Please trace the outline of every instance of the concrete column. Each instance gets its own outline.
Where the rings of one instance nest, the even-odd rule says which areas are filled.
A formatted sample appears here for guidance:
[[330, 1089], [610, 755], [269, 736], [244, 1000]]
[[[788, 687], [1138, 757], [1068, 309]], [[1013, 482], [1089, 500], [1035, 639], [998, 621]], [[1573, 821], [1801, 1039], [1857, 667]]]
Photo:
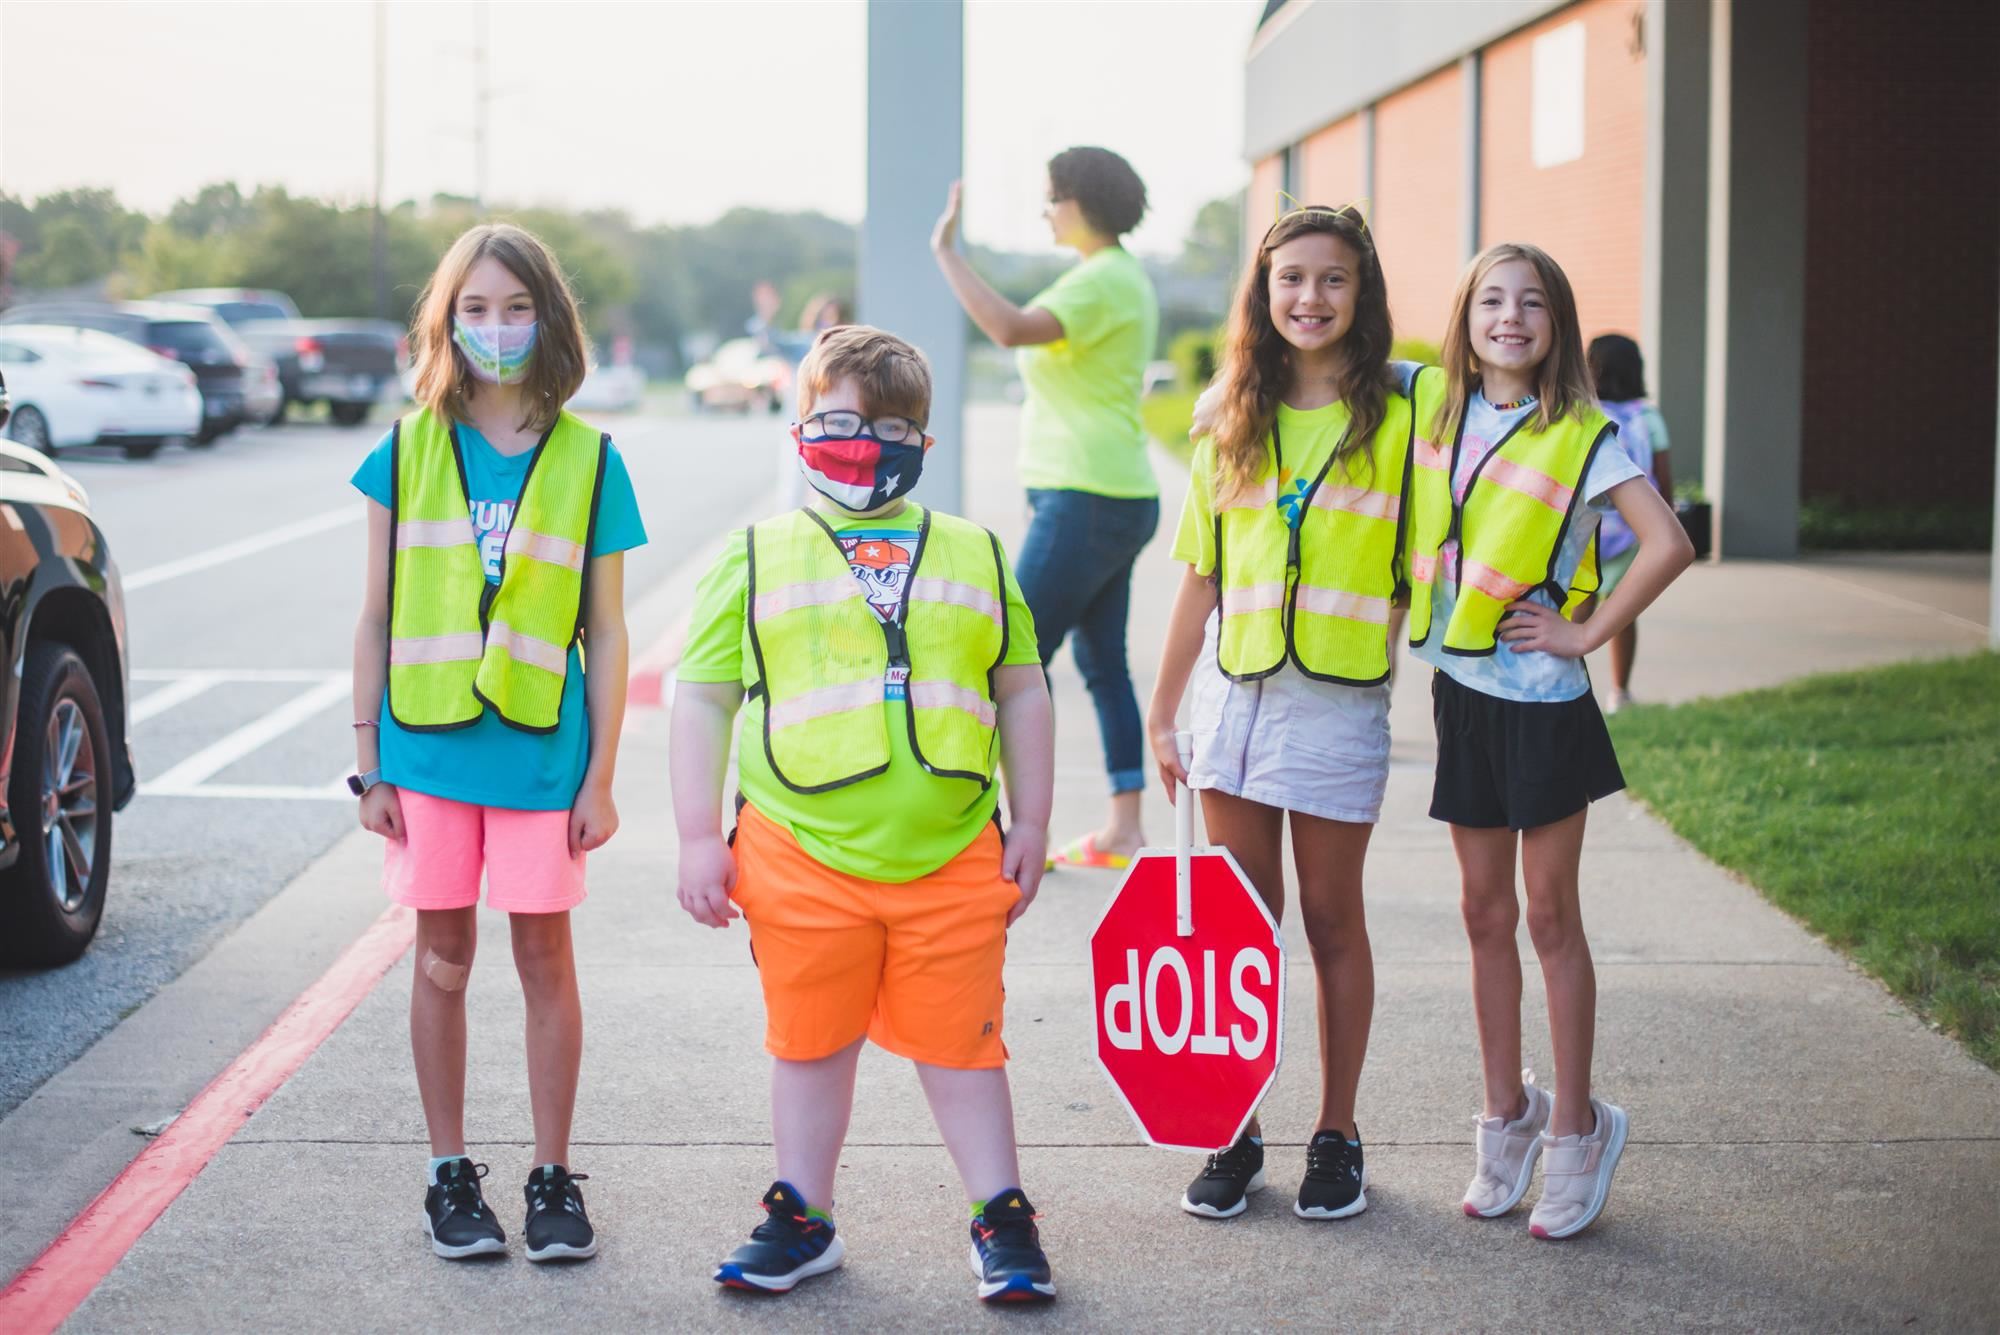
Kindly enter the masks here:
[[961, 0], [928, 0], [923, 5], [869, 0], [867, 24], [867, 197], [859, 248], [858, 315], [861, 321], [889, 330], [919, 347], [930, 361], [935, 385], [929, 430], [939, 441], [927, 460], [917, 496], [923, 503], [955, 513], [962, 509], [966, 321], [930, 254], [929, 236], [952, 181], [961, 177], [963, 149], [963, 17]]
[[1365, 212], [1372, 228], [1375, 213], [1374, 202], [1376, 179], [1376, 114], [1374, 105], [1370, 105], [1360, 111], [1361, 168], [1360, 197], [1369, 202]]
[[1704, 484], [1714, 505], [1716, 555], [1731, 557], [1790, 557], [1798, 551], [1804, 298], [1807, 5], [1803, 0], [1712, 0], [1704, 443]]
[[1644, 17], [1647, 100], [1647, 139], [1645, 159], [1641, 342], [1648, 362], [1648, 380], [1671, 433], [1673, 478], [1699, 482], [1703, 465], [1709, 144], [1710, 6], [1681, 0], [1648, 0]]
[[1462, 57], [1460, 61], [1462, 93], [1462, 178], [1465, 193], [1461, 213], [1461, 261], [1469, 261], [1481, 250], [1481, 212], [1480, 205], [1482, 166], [1481, 138], [1482, 120], [1482, 58], [1478, 50]]

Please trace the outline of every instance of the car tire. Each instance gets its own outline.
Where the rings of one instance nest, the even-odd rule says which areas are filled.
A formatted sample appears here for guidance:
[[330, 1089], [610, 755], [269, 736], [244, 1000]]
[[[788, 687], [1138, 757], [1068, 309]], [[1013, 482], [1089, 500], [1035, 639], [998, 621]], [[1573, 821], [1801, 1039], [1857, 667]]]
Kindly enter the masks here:
[[186, 443], [190, 448], [207, 448], [213, 445], [225, 432], [222, 428], [204, 425], [193, 435], [187, 438]]
[[330, 402], [329, 407], [329, 416], [336, 425], [345, 426], [356, 426], [366, 421], [372, 404], [364, 402]]
[[0, 875], [0, 961], [18, 967], [68, 964], [84, 953], [97, 931], [105, 904], [112, 848], [112, 777], [110, 741], [96, 687], [82, 659], [69, 645], [43, 640], [29, 645], [22, 675], [9, 804], [21, 846], [16, 861]]
[[46, 418], [39, 409], [33, 406], [24, 406], [15, 410], [6, 428], [5, 434], [16, 443], [32, 448], [52, 458], [57, 454], [57, 449], [52, 443]]
[[131, 440], [123, 443], [122, 449], [128, 459], [141, 460], [149, 458], [158, 452], [164, 442], [158, 440]]

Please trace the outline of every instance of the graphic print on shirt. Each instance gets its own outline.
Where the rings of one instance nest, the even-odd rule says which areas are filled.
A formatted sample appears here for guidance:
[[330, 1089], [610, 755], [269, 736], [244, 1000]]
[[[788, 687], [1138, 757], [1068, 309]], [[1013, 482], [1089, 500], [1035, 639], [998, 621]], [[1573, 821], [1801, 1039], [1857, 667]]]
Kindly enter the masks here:
[[[915, 560], [916, 533], [904, 530], [852, 529], [836, 535], [853, 574], [865, 589], [870, 609], [881, 623], [891, 623], [901, 612]], [[908, 668], [892, 666], [885, 676], [885, 701], [905, 700]]]
[[1280, 470], [1277, 483], [1275, 503], [1290, 528], [1298, 529], [1310, 485], [1307, 479], [1294, 476], [1288, 467]]
[[514, 501], [474, 501], [470, 502], [470, 517], [488, 582], [497, 582], [501, 579], [503, 554], [516, 508]]

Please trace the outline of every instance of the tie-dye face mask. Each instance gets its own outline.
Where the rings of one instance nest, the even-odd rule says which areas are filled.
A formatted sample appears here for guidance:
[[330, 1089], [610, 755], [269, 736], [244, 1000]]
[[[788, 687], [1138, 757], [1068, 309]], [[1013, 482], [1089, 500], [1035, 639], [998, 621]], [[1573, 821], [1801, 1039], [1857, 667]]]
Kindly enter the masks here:
[[475, 376], [490, 383], [513, 384], [523, 380], [532, 359], [538, 332], [538, 321], [522, 325], [470, 324], [454, 318], [453, 339]]

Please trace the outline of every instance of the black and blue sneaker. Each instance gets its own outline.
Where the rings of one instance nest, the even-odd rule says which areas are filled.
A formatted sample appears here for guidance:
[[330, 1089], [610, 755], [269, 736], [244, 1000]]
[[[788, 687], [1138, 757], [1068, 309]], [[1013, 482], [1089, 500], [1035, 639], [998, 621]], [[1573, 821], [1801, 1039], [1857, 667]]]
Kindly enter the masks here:
[[578, 1181], [587, 1180], [588, 1174], [571, 1174], [563, 1165], [548, 1165], [533, 1171], [525, 1187], [527, 1211], [524, 1229], [527, 1259], [533, 1262], [588, 1259], [597, 1253], [599, 1243], [586, 1213]]
[[979, 1280], [978, 1297], [987, 1302], [1050, 1300], [1056, 1296], [1050, 1266], [1039, 1242], [1034, 1210], [1019, 1188], [1009, 1189], [988, 1200], [971, 1224], [970, 1266]]
[[1315, 1133], [1307, 1146], [1307, 1169], [1300, 1186], [1293, 1212], [1301, 1218], [1324, 1220], [1349, 1218], [1367, 1209], [1365, 1161], [1358, 1137], [1351, 1142], [1338, 1131], [1323, 1130]]
[[450, 1260], [506, 1253], [506, 1234], [483, 1198], [479, 1182], [488, 1172], [487, 1166], [461, 1156], [439, 1165], [425, 1199], [424, 1231], [437, 1255]]
[[844, 1259], [844, 1245], [830, 1220], [809, 1214], [807, 1203], [791, 1184], [777, 1180], [762, 1199], [768, 1217], [753, 1230], [750, 1241], [737, 1249], [714, 1271], [714, 1281], [732, 1289], [778, 1293], [787, 1292], [801, 1280], [837, 1269]]

